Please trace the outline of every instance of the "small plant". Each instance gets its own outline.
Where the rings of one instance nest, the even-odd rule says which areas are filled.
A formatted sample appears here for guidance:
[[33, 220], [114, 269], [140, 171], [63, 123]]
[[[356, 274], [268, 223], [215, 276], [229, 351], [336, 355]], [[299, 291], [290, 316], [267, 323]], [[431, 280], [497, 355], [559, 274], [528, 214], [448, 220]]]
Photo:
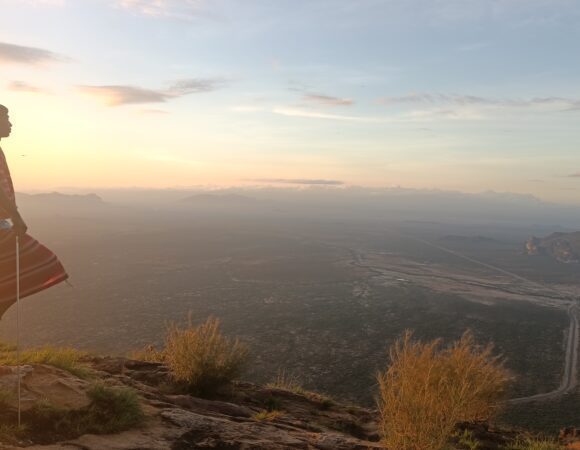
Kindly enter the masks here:
[[299, 394], [303, 394], [305, 391], [302, 386], [299, 379], [296, 375], [288, 373], [284, 370], [279, 370], [276, 377], [274, 381], [267, 384], [266, 387], [271, 388], [284, 390]]
[[98, 434], [108, 434], [121, 432], [139, 425], [145, 418], [137, 393], [129, 389], [108, 387], [102, 384], [97, 384], [88, 389], [87, 394], [91, 401], [88, 407], [81, 410], [73, 410], [57, 407], [47, 401], [39, 401], [27, 414], [26, 419], [35, 429], [48, 436], [52, 435], [70, 438], [89, 433]]
[[325, 410], [329, 409], [335, 405], [335, 403], [331, 398], [324, 396], [323, 395], [320, 404], [321, 404], [321, 408]]
[[528, 439], [522, 439], [512, 443], [505, 447], [505, 450], [559, 450], [563, 448], [557, 442], [549, 440], [526, 438]]
[[84, 433], [89, 432], [100, 434], [104, 434], [115, 433], [129, 429], [138, 425], [144, 420], [144, 414], [138, 396], [134, 391], [126, 388], [114, 388], [106, 386], [102, 384], [96, 384], [87, 393], [92, 402], [85, 416], [80, 423]]
[[236, 377], [240, 375], [248, 357], [248, 348], [238, 340], [232, 340], [222, 335], [219, 328], [221, 323], [216, 318], [209, 318], [205, 323], [197, 327], [191, 324], [191, 319], [187, 328], [181, 328], [175, 324], [170, 327], [165, 341], [164, 358], [175, 381], [184, 384], [191, 393], [199, 395], [209, 395], [213, 393], [220, 387], [230, 382]]
[[469, 450], [478, 450], [480, 447], [480, 443], [474, 437], [472, 432], [468, 430], [463, 430], [462, 432], [458, 431], [452, 436], [462, 448]]
[[156, 348], [154, 345], [149, 345], [139, 350], [134, 351], [129, 354], [130, 358], [135, 360], [147, 362], [152, 362], [161, 363], [165, 361], [165, 352]]
[[380, 429], [385, 447], [400, 450], [439, 450], [444, 448], [457, 423], [488, 420], [497, 409], [510, 377], [497, 357], [492, 356], [492, 346], [482, 348], [476, 345], [471, 334], [467, 333], [459, 340], [447, 348], [443, 348], [440, 340], [424, 343], [412, 341], [412, 334], [408, 332], [390, 348], [391, 367], [377, 376], [380, 392], [379, 406], [380, 416]]
[[302, 387], [298, 377], [296, 375], [288, 373], [284, 370], [279, 371], [275, 380], [267, 384], [265, 387], [285, 390], [303, 396], [312, 401], [320, 404], [321, 409], [328, 409], [335, 404], [331, 397], [322, 394], [310, 391], [309, 391]]
[[281, 403], [279, 399], [273, 396], [269, 396], [262, 402], [264, 407], [269, 411], [272, 411], [277, 410], [281, 407]]
[[9, 344], [4, 342], [0, 342], [0, 358], [1, 358], [3, 354], [8, 353], [15, 352], [16, 350], [16, 346], [12, 344]]
[[276, 410], [272, 410], [270, 411], [262, 411], [252, 416], [253, 419], [257, 421], [271, 421], [275, 420], [280, 417], [284, 414], [282, 411]]

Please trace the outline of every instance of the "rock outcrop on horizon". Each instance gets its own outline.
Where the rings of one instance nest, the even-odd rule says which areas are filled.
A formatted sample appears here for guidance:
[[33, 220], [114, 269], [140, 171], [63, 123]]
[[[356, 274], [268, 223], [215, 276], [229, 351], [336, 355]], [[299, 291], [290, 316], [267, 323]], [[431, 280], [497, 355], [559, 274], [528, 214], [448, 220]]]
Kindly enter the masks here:
[[562, 263], [578, 263], [580, 259], [580, 232], [567, 233], [557, 232], [543, 238], [532, 237], [525, 243], [525, 252], [529, 255], [547, 255]]

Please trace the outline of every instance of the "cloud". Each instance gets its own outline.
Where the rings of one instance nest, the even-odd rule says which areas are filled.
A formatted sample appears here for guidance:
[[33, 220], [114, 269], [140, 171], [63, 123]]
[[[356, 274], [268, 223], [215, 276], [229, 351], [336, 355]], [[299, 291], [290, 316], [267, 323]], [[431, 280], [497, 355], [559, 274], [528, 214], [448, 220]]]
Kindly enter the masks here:
[[17, 45], [4, 42], [0, 42], [0, 64], [5, 63], [10, 63], [34, 65], [57, 62], [64, 62], [68, 61], [68, 58], [44, 49]]
[[379, 103], [389, 106], [400, 105], [432, 105], [471, 106], [487, 106], [500, 107], [523, 108], [541, 108], [576, 109], [580, 108], [580, 99], [559, 97], [537, 97], [526, 99], [505, 99], [470, 95], [442, 94], [416, 93], [412, 93], [401, 96], [393, 96], [383, 97], [379, 99]]
[[22, 92], [35, 93], [48, 93], [45, 89], [32, 85], [22, 81], [13, 81], [9, 84], [8, 89], [12, 91]]
[[125, 85], [82, 85], [77, 88], [82, 92], [91, 95], [100, 99], [109, 106], [117, 106], [131, 104], [158, 103], [162, 103], [172, 99], [195, 93], [207, 93], [219, 89], [225, 84], [225, 80], [216, 78], [217, 79], [189, 79], [176, 82], [167, 89], [163, 90], [146, 89], [140, 87]]
[[202, 93], [214, 91], [222, 87], [226, 84], [226, 79], [214, 78], [212, 79], [190, 79], [177, 81], [171, 86], [167, 92], [171, 96], [181, 96], [196, 93]]
[[293, 117], [324, 119], [341, 121], [375, 123], [387, 122], [390, 119], [373, 117], [355, 116], [341, 115], [317, 112], [293, 107], [276, 107], [271, 111], [276, 114]]
[[314, 104], [320, 106], [332, 107], [345, 106], [351, 106], [355, 103], [352, 99], [342, 98], [320, 94], [312, 93], [307, 94], [303, 97], [303, 101], [310, 104]]
[[248, 181], [264, 183], [281, 184], [309, 185], [317, 185], [338, 186], [346, 184], [342, 181], [338, 180], [316, 179], [285, 179], [279, 178], [275, 179], [261, 178], [259, 179], [253, 179]]
[[580, 172], [575, 172], [577, 173], [573, 173], [566, 176], [566, 177], [573, 178], [580, 178]]
[[116, 0], [116, 2], [121, 8], [126, 9], [145, 16], [169, 18], [188, 19], [198, 16], [204, 12], [205, 0]]
[[170, 97], [165, 93], [158, 91], [143, 89], [138, 87], [117, 85], [99, 86], [88, 86], [79, 86], [80, 90], [85, 93], [100, 98], [109, 106], [116, 106], [128, 104], [153, 103], [165, 102]]

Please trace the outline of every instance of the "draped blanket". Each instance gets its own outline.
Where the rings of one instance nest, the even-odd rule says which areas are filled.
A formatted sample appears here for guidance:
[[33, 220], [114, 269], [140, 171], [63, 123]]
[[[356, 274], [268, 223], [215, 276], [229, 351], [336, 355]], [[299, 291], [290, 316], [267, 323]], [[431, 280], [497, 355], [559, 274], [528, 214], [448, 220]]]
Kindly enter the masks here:
[[[20, 243], [20, 296], [23, 298], [48, 288], [67, 279], [68, 275], [56, 255], [30, 235], [26, 234], [19, 239]], [[0, 227], [0, 319], [5, 312], [16, 300], [16, 234], [9, 228]], [[14, 199], [14, 191], [8, 167], [3, 153], [0, 148], [0, 186], [9, 198]], [[7, 214], [0, 209], [0, 220], [2, 224], [6, 223]]]

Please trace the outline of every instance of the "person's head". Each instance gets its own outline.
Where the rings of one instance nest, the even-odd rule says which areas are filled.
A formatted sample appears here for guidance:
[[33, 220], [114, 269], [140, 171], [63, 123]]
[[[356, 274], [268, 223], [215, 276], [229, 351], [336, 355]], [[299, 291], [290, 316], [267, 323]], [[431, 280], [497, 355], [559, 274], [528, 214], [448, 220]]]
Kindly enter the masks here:
[[12, 125], [9, 119], [9, 113], [8, 109], [4, 106], [0, 104], [0, 139], [9, 136], [11, 132]]

